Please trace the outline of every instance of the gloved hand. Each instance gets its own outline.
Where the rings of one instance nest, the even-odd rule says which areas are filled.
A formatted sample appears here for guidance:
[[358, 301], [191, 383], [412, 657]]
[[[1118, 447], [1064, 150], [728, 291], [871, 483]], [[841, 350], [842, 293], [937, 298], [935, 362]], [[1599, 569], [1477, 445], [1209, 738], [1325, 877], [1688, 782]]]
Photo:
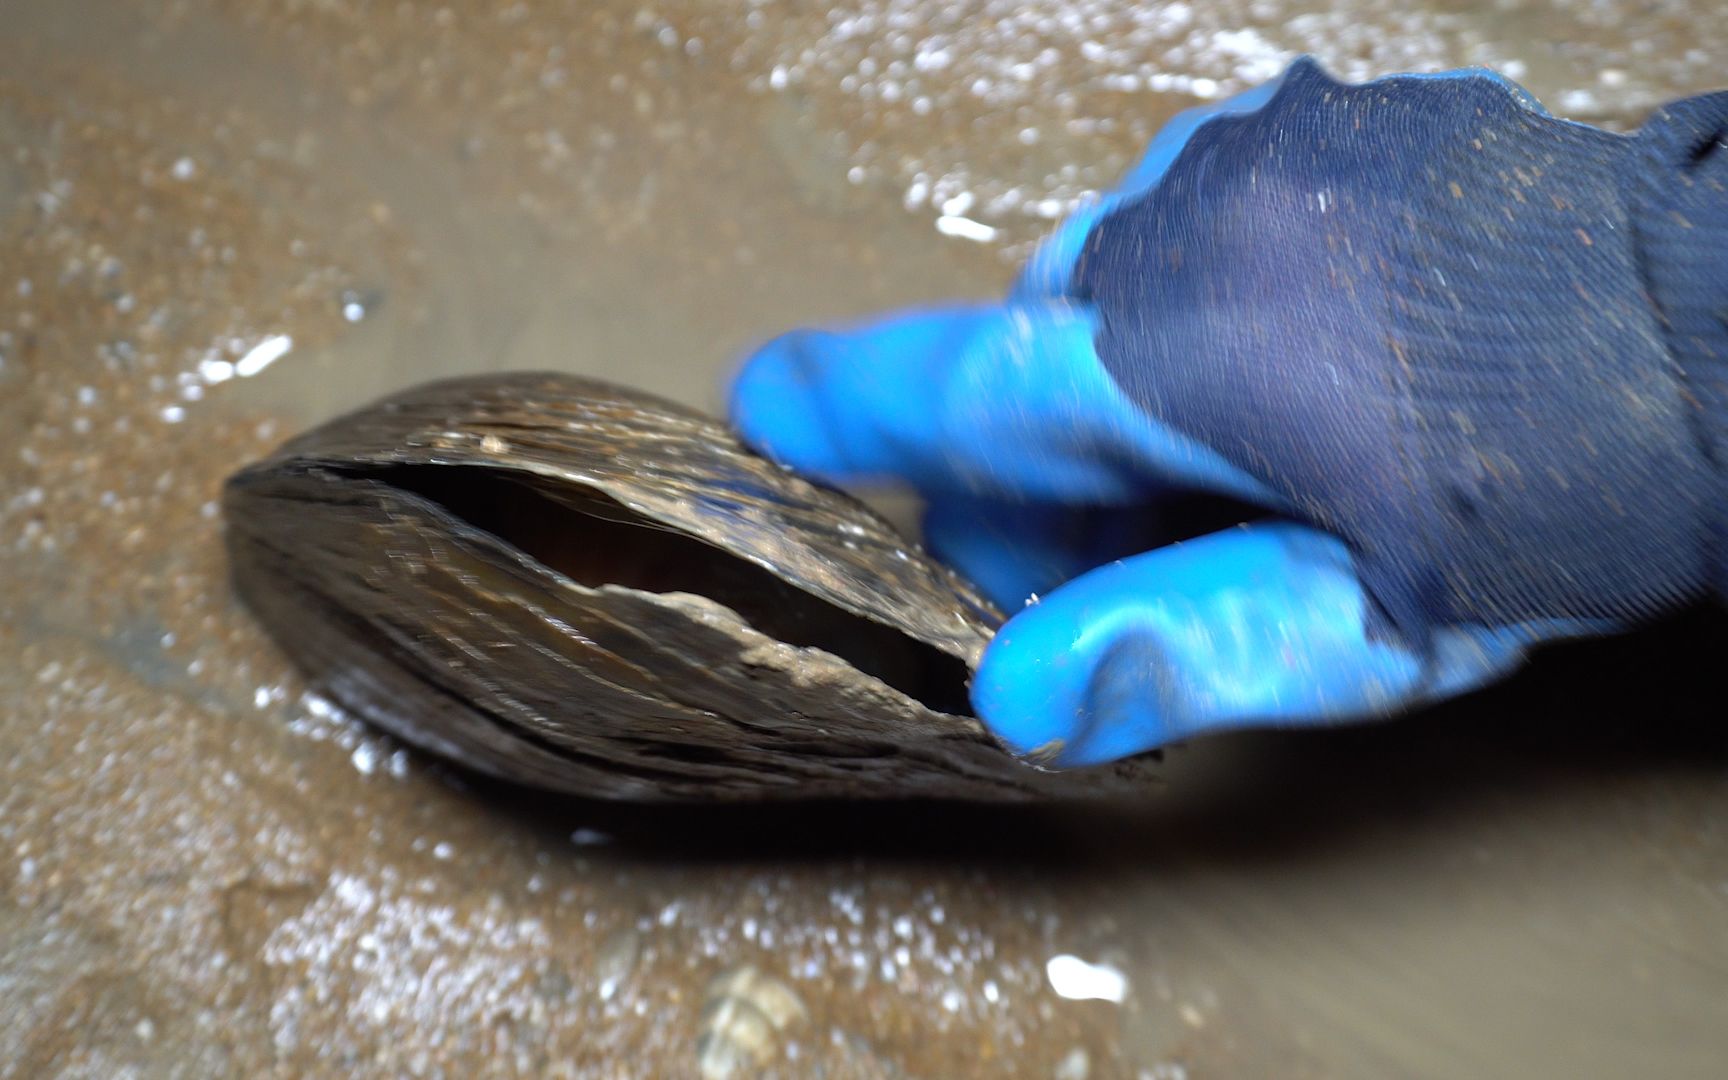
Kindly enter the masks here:
[[[1072, 217], [1035, 255], [1004, 304], [907, 312], [845, 333], [797, 332], [771, 342], [747, 362], [732, 391], [732, 420], [748, 442], [801, 473], [839, 485], [906, 479], [927, 496], [926, 543], [1014, 613], [988, 649], [971, 690], [980, 717], [1014, 749], [1057, 766], [1099, 763], [1207, 732], [1251, 726], [1328, 724], [1377, 716], [1472, 690], [1503, 676], [1539, 641], [1611, 631], [1719, 586], [1725, 509], [1720, 442], [1728, 394], [1728, 93], [1676, 102], [1629, 138], [1554, 119], [1517, 87], [1480, 70], [1340, 86], [1304, 60], [1271, 84], [1171, 121], [1118, 191]], [[1140, 554], [1118, 550], [1127, 523], [1197, 490], [1264, 507], [1272, 517]]]

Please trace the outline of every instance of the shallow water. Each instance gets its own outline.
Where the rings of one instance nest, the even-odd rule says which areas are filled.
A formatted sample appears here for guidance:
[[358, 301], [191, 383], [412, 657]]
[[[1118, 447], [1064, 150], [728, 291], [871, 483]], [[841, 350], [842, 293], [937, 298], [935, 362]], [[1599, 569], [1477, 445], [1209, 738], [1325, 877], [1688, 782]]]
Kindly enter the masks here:
[[[603, 375], [712, 408], [735, 357], [775, 330], [936, 298], [993, 295], [1054, 216], [1119, 172], [1164, 117], [1262, 77], [1306, 49], [1347, 77], [1486, 61], [1511, 71], [1559, 113], [1625, 127], [1652, 103], [1720, 80], [1728, 27], [1707, 4], [1358, 3], [1316, 15], [1290, 4], [778, 2], [365, 4], [193, 0], [156, 4], [0, 0], [0, 551], [0, 739], [0, 1011], [0, 1075], [695, 1074], [704, 992], [712, 976], [753, 963], [801, 997], [807, 1014], [774, 1042], [769, 1071], [788, 1076], [1718, 1076], [1728, 1048], [1728, 741], [1710, 676], [1728, 644], [1722, 621], [1704, 615], [1621, 644], [1564, 650], [1513, 686], [1398, 725], [1309, 736], [1238, 736], [1173, 752], [1166, 788], [1140, 807], [1010, 813], [894, 807], [684, 812], [589, 806], [478, 784], [357, 726], [303, 687], [234, 602], [224, 578], [214, 497], [223, 475], [309, 421], [431, 375], [539, 366]], [[1069, 953], [1126, 975], [1121, 1003], [1062, 998], [1046, 968]]]

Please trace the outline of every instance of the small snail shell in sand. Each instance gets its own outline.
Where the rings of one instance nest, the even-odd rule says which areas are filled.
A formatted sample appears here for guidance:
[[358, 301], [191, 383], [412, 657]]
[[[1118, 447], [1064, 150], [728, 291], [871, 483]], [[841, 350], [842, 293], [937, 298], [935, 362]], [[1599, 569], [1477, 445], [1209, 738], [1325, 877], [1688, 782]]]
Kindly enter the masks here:
[[756, 1075], [778, 1052], [781, 1038], [808, 1020], [807, 1009], [791, 986], [749, 964], [725, 971], [711, 980], [706, 990], [696, 1047], [699, 1071], [704, 1080], [725, 1080]]

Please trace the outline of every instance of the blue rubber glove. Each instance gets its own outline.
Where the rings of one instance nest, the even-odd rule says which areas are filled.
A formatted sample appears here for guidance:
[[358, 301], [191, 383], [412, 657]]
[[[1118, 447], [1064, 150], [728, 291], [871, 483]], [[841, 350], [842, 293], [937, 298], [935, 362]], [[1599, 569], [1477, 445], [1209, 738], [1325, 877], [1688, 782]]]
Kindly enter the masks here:
[[[1533, 645], [1558, 638], [1615, 631], [1631, 619], [1624, 612], [1574, 612], [1499, 620], [1444, 619], [1414, 629], [1385, 614], [1397, 606], [1364, 585], [1362, 547], [1334, 533], [1300, 488], [1217, 439], [1203, 441], [1130, 394], [1100, 355], [1100, 315], [1089, 291], [1076, 288], [1077, 263], [1110, 213], [1157, 189], [1195, 135], [1219, 117], [1251, 115], [1275, 99], [1279, 81], [1177, 118], [1164, 129], [1118, 191], [1075, 215], [1039, 249], [1004, 304], [907, 312], [843, 333], [800, 331], [770, 342], [747, 362], [733, 388], [731, 418], [745, 439], [767, 455], [815, 479], [849, 487], [887, 480], [908, 481], [927, 497], [926, 543], [1014, 614], [989, 646], [971, 689], [978, 715], [1012, 748], [1041, 762], [1067, 767], [1100, 763], [1210, 732], [1247, 727], [1321, 725], [1378, 717], [1482, 687], [1514, 669]], [[1261, 507], [1277, 517], [1137, 554], [1124, 548], [1177, 497], [1193, 491], [1221, 495]], [[1522, 91], [1483, 71], [1391, 80], [1393, 86], [1452, 80], [1464, 87], [1490, 83], [1536, 117], [1547, 117]], [[1180, 322], [1194, 312], [1157, 310], [1147, 321]]]

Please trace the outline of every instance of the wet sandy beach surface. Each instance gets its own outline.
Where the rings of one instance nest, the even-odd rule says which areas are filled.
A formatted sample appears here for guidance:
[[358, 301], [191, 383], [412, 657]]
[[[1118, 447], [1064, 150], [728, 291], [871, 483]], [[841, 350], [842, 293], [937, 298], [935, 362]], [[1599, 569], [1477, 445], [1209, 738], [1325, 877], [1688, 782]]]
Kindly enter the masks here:
[[[1624, 128], [1656, 102], [1721, 83], [1728, 27], [1707, 4], [1563, 5], [1535, 15], [1477, 3], [1361, 3], [1320, 15], [1286, 3], [667, 3], [113, 3], [0, 0], [0, 958], [0, 1076], [448, 1075], [697, 1076], [709, 982], [751, 964], [802, 1004], [771, 1038], [737, 1021], [702, 1046], [763, 1047], [765, 1075], [847, 1077], [1718, 1076], [1728, 1053], [1728, 736], [1719, 691], [1728, 620], [1703, 614], [1624, 642], [1560, 651], [1511, 686], [1396, 725], [1300, 737], [1242, 735], [1172, 752], [1163, 787], [1138, 806], [1002, 811], [897, 806], [648, 811], [546, 798], [464, 777], [355, 724], [301, 683], [231, 597], [215, 501], [222, 478], [308, 423], [433, 375], [534, 367], [593, 373], [713, 409], [736, 357], [772, 332], [934, 298], [989, 297], [1071, 201], [1108, 183], [1172, 112], [1256, 82], [1307, 50], [1345, 77], [1490, 62], [1519, 78], [1558, 113]], [[1045, 967], [1063, 953], [1114, 966], [1128, 981], [1121, 1003], [1063, 999]], [[938, 217], [966, 219], [971, 239], [938, 233]]]

